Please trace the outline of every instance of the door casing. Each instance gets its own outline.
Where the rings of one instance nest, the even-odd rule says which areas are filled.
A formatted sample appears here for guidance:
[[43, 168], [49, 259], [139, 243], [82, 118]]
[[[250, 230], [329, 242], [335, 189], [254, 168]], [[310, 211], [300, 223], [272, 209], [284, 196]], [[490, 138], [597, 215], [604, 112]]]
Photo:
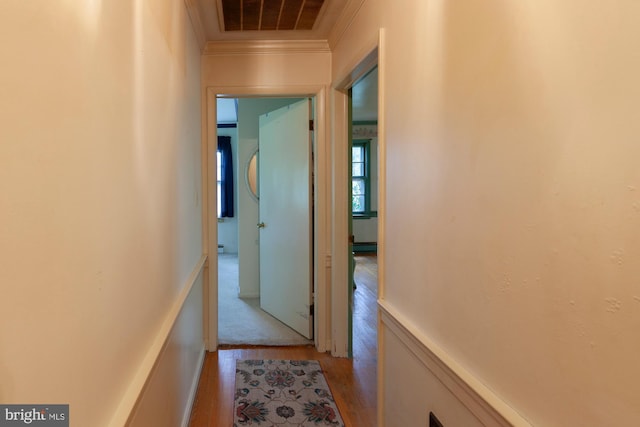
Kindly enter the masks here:
[[203, 303], [205, 344], [208, 351], [216, 351], [218, 346], [218, 313], [217, 246], [218, 242], [217, 229], [217, 219], [210, 212], [216, 212], [216, 186], [208, 183], [215, 182], [216, 172], [217, 120], [217, 106], [216, 100], [218, 96], [235, 97], [281, 97], [300, 98], [311, 97], [315, 98], [314, 120], [315, 124], [314, 159], [313, 166], [314, 174], [313, 229], [314, 239], [313, 280], [315, 284], [314, 295], [314, 341], [316, 349], [321, 352], [325, 352], [332, 348], [332, 338], [328, 325], [332, 323], [334, 317], [328, 294], [331, 255], [330, 251], [331, 227], [328, 220], [330, 209], [329, 199], [330, 155], [326, 133], [326, 93], [327, 89], [324, 85], [292, 86], [207, 87], [202, 107], [204, 128], [202, 148], [203, 194], [203, 252], [208, 255], [204, 275]]
[[[334, 131], [332, 143], [334, 147], [333, 158], [333, 203], [332, 217], [333, 235], [331, 283], [343, 285], [333, 287], [331, 295], [336, 321], [340, 326], [334, 329], [334, 343], [342, 346], [332, 351], [337, 355], [348, 357], [352, 351], [352, 311], [349, 305], [352, 299], [351, 243], [350, 245], [352, 210], [350, 184], [350, 129], [351, 124], [349, 91], [356, 82], [377, 66], [381, 74], [379, 39], [367, 54], [354, 64], [350, 71], [337, 81], [332, 90], [332, 115]], [[384, 175], [384, 136], [381, 131], [384, 122], [381, 99], [379, 99], [378, 144], [381, 153], [379, 159], [379, 173], [378, 252], [378, 267], [379, 271], [378, 296], [383, 293], [384, 249]], [[379, 94], [383, 93], [379, 82]]]
[[[347, 190], [347, 111], [348, 101], [346, 91], [361, 77], [377, 65], [379, 70], [379, 91], [378, 146], [380, 151], [379, 164], [378, 259], [378, 298], [384, 298], [384, 287], [385, 248], [384, 241], [385, 217], [384, 207], [385, 199], [384, 181], [386, 173], [384, 127], [384, 30], [379, 28], [378, 37], [371, 42], [370, 49], [365, 55], [356, 59], [346, 72], [339, 74], [331, 86], [315, 85], [208, 86], [202, 101], [203, 138], [202, 142], [203, 200], [203, 253], [208, 256], [204, 271], [203, 314], [205, 345], [209, 351], [217, 351], [217, 306], [218, 302], [217, 257], [208, 255], [217, 253], [217, 221], [208, 214], [216, 209], [216, 186], [208, 185], [216, 178], [217, 110], [215, 101], [218, 96], [251, 97], [281, 96], [288, 97], [316, 97], [315, 118], [316, 137], [314, 153], [314, 262], [315, 348], [321, 352], [331, 351], [332, 356], [347, 357], [349, 352], [348, 307], [348, 215], [350, 207]], [[330, 139], [327, 124], [331, 116]], [[377, 382], [382, 386], [380, 374]], [[379, 347], [382, 340], [379, 334]], [[379, 358], [379, 368], [382, 362]]]

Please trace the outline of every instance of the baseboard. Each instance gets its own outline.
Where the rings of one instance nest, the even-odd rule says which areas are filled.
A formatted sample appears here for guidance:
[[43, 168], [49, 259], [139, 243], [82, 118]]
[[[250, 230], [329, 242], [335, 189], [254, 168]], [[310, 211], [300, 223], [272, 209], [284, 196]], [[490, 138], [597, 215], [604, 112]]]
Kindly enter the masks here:
[[377, 242], [354, 242], [353, 245], [353, 252], [357, 254], [360, 253], [376, 253], [377, 251]]
[[[183, 285], [181, 290], [149, 348], [145, 357], [129, 385], [108, 425], [112, 427], [121, 427], [125, 425], [130, 425], [139, 409], [139, 405], [148, 391], [148, 385], [153, 379], [154, 373], [157, 369], [166, 352], [167, 344], [176, 324], [180, 321], [180, 316], [191, 293], [202, 274], [207, 257], [203, 254], [194, 267], [190, 275]], [[199, 353], [198, 358], [202, 359], [204, 352], [204, 339], [198, 346]], [[190, 384], [190, 388], [197, 388], [197, 381], [195, 386]], [[196, 370], [201, 369], [201, 363]], [[189, 399], [193, 398], [189, 394]], [[200, 318], [202, 314], [200, 309]]]
[[198, 360], [197, 364], [198, 368], [194, 373], [187, 401], [188, 403], [185, 408], [181, 424], [181, 427], [188, 427], [193, 406], [196, 397], [199, 381], [202, 371], [206, 354], [206, 349], [203, 343]]
[[260, 298], [260, 294], [258, 293], [241, 293], [237, 296], [240, 298], [252, 299], [253, 298]]
[[381, 322], [385, 326], [387, 331], [392, 333], [404, 345], [406, 350], [413, 354], [425, 368], [429, 370], [484, 426], [505, 426], [530, 427], [532, 425], [502, 399], [489, 389], [472, 374], [464, 368], [430, 339], [413, 326], [411, 322], [403, 316], [392, 306], [383, 300], [378, 301]]

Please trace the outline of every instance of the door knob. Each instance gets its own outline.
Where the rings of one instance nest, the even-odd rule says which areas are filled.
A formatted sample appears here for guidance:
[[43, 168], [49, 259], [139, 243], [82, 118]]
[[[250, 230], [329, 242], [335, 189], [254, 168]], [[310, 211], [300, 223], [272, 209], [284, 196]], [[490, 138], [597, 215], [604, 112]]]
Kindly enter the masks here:
[[261, 222], [257, 224], [257, 228], [260, 229], [265, 227], [265, 223], [263, 222]]

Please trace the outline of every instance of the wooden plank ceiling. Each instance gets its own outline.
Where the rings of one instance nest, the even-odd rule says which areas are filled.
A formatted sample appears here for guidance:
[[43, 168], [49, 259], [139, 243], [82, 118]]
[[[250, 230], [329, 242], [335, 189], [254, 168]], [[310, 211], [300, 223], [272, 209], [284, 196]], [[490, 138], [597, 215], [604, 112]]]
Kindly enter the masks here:
[[263, 31], [286, 30], [312, 30], [324, 2], [324, 0], [222, 0], [222, 5], [225, 31]]

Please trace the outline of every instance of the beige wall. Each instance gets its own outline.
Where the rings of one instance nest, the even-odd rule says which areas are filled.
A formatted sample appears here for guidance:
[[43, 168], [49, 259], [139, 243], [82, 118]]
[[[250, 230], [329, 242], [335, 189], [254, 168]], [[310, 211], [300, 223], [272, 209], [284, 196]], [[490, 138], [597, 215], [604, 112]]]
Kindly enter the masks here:
[[[72, 425], [107, 425], [112, 418], [125, 416], [131, 401], [137, 398], [136, 381], [144, 380], [171, 325], [171, 316], [202, 309], [198, 297], [186, 298], [189, 307], [176, 307], [201, 256], [200, 85], [199, 51], [181, 0], [168, 2], [135, 0], [58, 2], [8, 0], [0, 3], [0, 195], [0, 399], [2, 403], [70, 403]], [[193, 352], [202, 347], [201, 317], [186, 317], [193, 328], [185, 327], [184, 318], [170, 340], [185, 355], [186, 370], [195, 371]], [[186, 395], [170, 403], [184, 407]], [[163, 387], [174, 387], [170, 380]]]
[[[331, 60], [329, 51], [323, 52], [316, 52], [311, 49], [307, 52], [291, 53], [283, 53], [281, 49], [274, 49], [261, 53], [250, 53], [246, 54], [232, 53], [206, 54], [202, 57], [202, 75], [204, 87], [222, 87], [239, 89], [248, 87], [255, 88], [255, 94], [262, 94], [261, 91], [271, 87], [290, 87], [328, 84], [330, 77], [330, 68]], [[289, 92], [287, 94], [298, 94]]]
[[[407, 323], [436, 343], [456, 362], [534, 424], [548, 426], [639, 425], [640, 366], [636, 361], [640, 346], [640, 288], [638, 283], [640, 244], [640, 190], [638, 101], [640, 94], [639, 3], [630, 1], [484, 1], [456, 2], [409, 0], [398, 2], [367, 0], [334, 52], [333, 61], [334, 78], [341, 79], [383, 27], [385, 40], [380, 76], [385, 98], [384, 111], [386, 174], [384, 300], [404, 315]], [[423, 420], [428, 409], [437, 406], [445, 425], [457, 415], [455, 399], [444, 391], [436, 396], [425, 394], [424, 402], [404, 409]], [[388, 350], [384, 359], [385, 379], [408, 378], [404, 356]], [[418, 383], [407, 381], [407, 387], [395, 386], [396, 400], [417, 392]], [[387, 399], [384, 406], [388, 427], [400, 410]]]

